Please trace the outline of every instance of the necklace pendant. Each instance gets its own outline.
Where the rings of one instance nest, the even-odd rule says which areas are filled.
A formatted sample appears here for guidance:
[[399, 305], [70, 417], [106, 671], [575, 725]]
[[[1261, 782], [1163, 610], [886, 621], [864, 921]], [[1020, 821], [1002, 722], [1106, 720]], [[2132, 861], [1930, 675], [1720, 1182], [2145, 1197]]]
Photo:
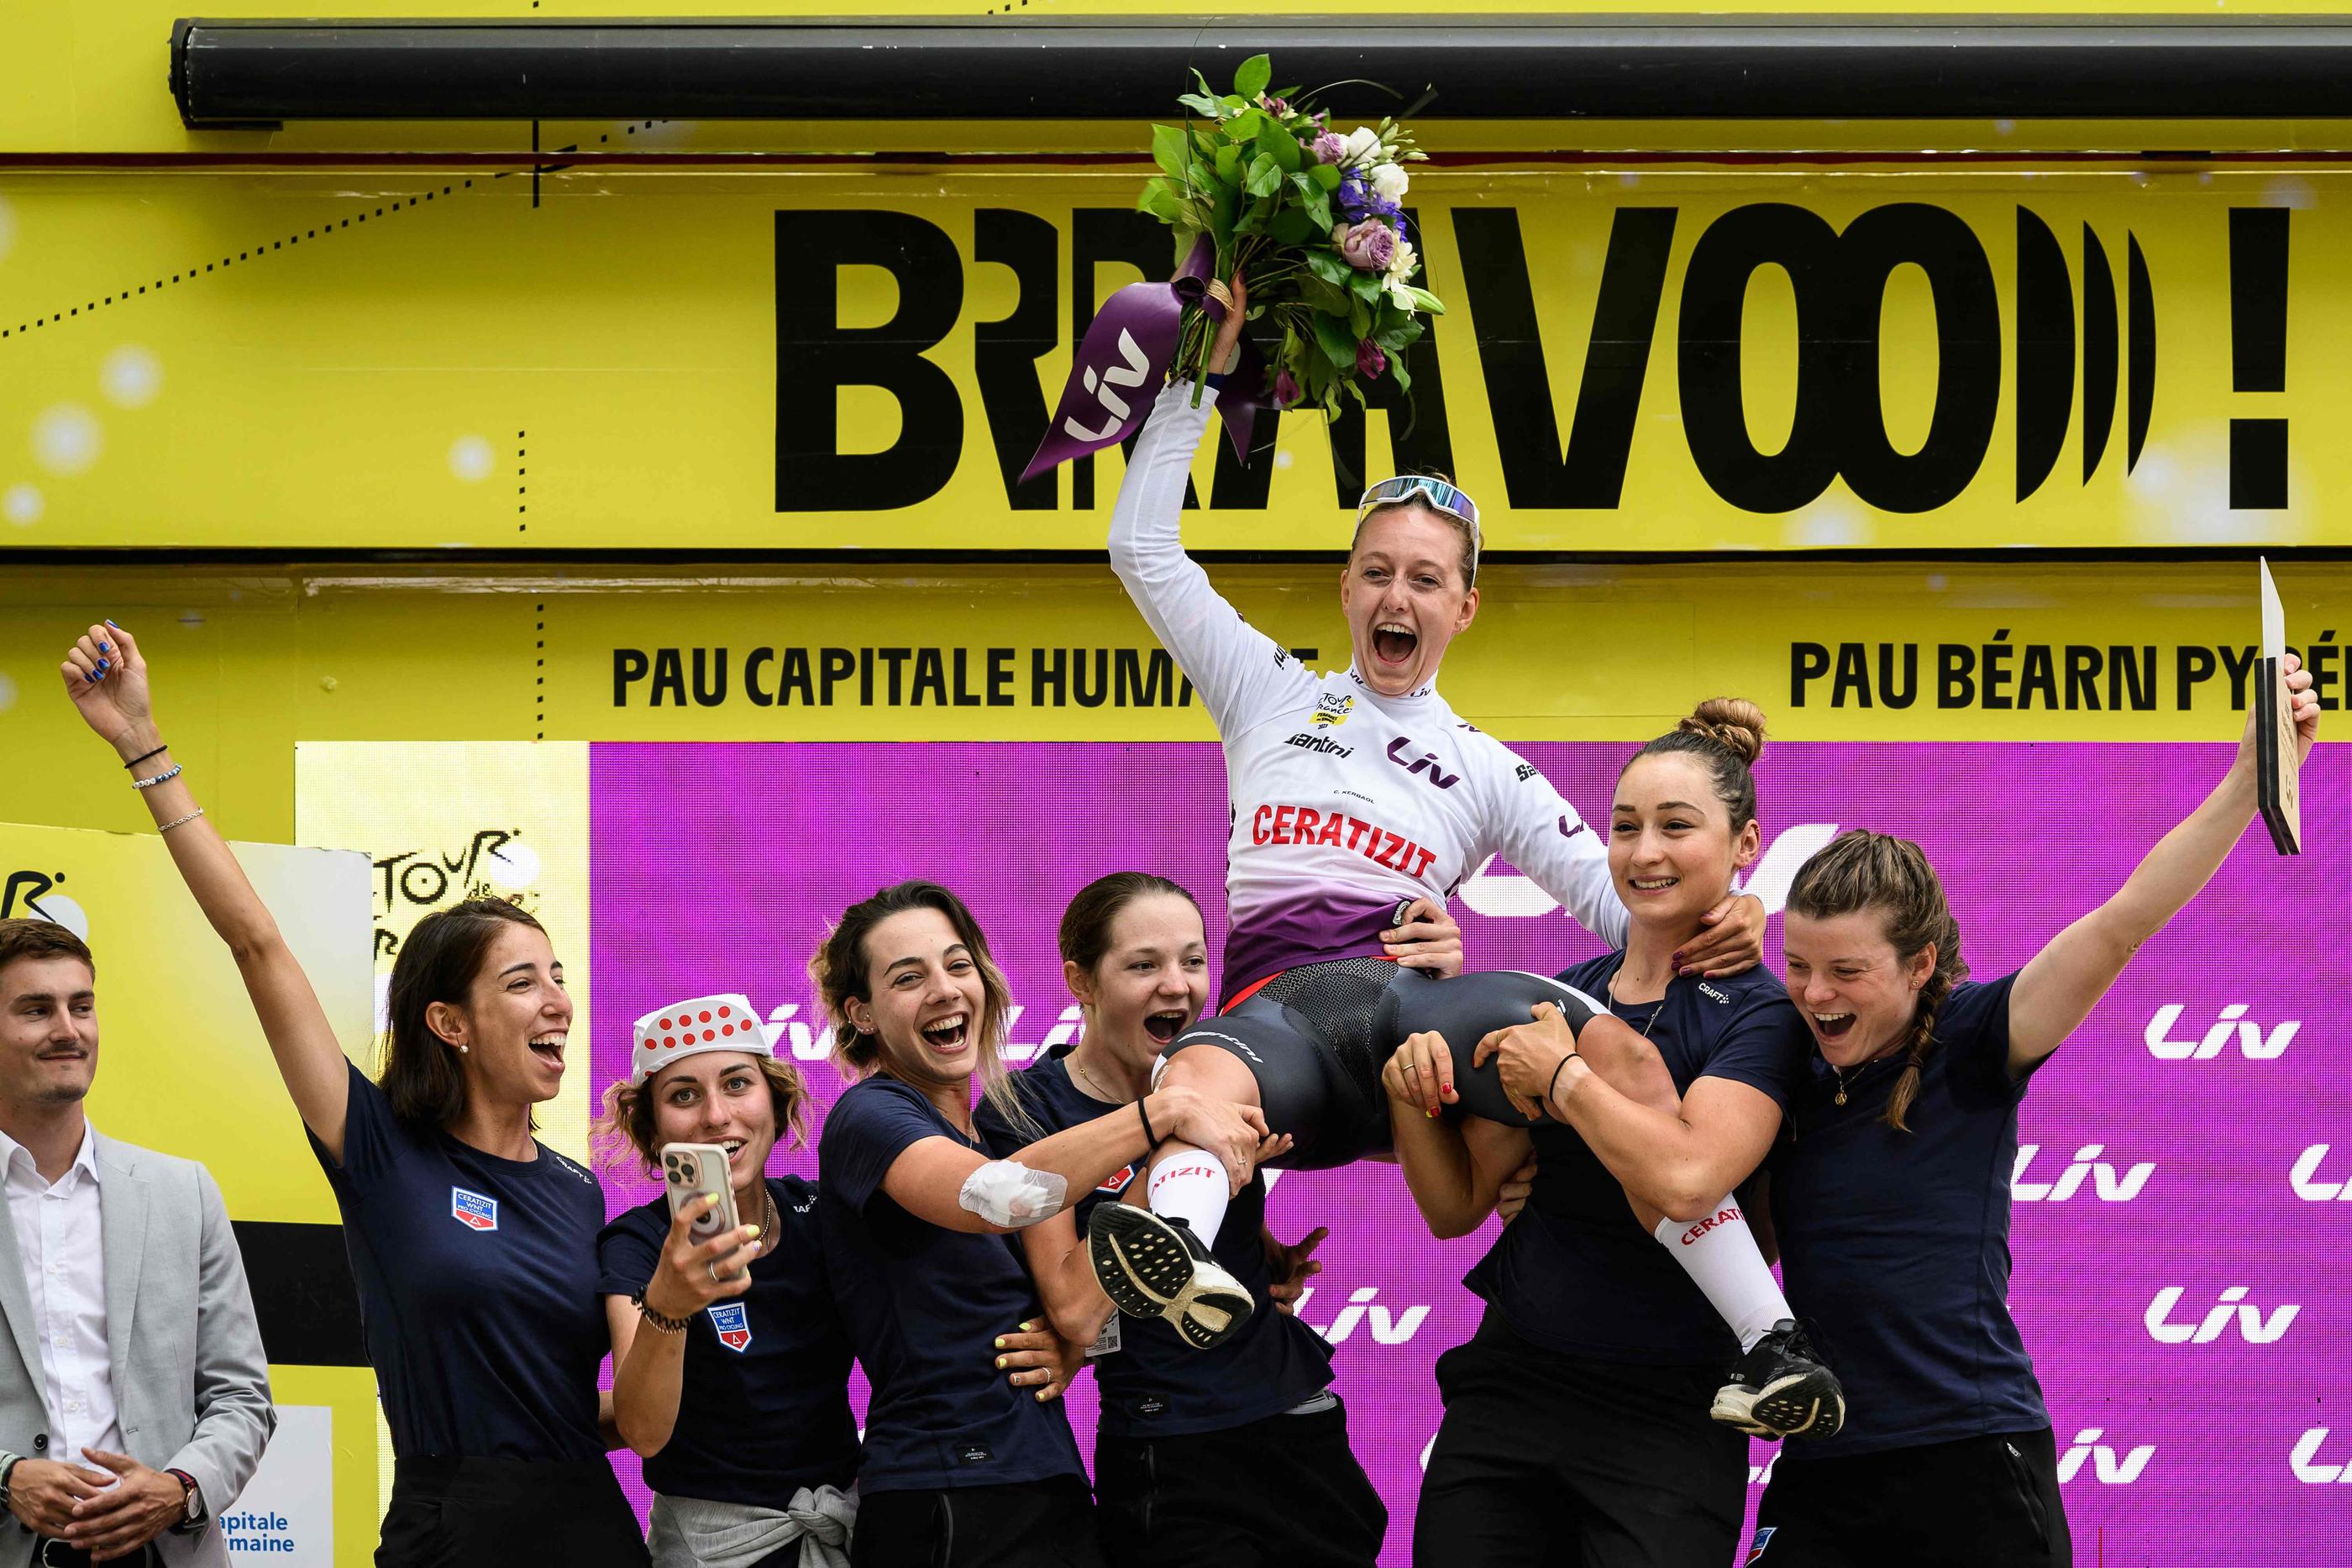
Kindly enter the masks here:
[[1833, 1099], [1833, 1105], [1843, 1106], [1847, 1102], [1847, 1095], [1842, 1084]]

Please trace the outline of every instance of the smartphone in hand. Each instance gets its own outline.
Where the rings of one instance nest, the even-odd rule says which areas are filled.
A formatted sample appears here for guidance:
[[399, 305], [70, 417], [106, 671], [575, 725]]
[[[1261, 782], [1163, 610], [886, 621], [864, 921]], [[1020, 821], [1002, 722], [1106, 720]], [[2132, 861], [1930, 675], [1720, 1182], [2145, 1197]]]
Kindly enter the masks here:
[[719, 1145], [672, 1142], [661, 1149], [661, 1163], [670, 1214], [675, 1218], [688, 1205], [705, 1194], [714, 1195], [719, 1202], [693, 1221], [689, 1234], [698, 1245], [734, 1229], [740, 1224], [731, 1186], [726, 1151]]

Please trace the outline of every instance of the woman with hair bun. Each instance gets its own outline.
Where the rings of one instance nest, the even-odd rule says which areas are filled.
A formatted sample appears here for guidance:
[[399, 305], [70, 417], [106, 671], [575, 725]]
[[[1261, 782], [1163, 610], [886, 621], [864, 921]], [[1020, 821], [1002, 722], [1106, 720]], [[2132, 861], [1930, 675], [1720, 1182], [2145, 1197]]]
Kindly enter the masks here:
[[[1747, 1445], [1731, 1427], [1783, 1433], [1835, 1431], [1844, 1410], [1835, 1378], [1814, 1364], [1784, 1304], [1759, 1301], [1756, 1318], [1725, 1323], [1710, 1307], [1704, 1274], [1674, 1266], [1703, 1239], [1763, 1270], [1763, 1258], [1733, 1192], [1766, 1157], [1803, 1072], [1806, 1035], [1783, 988], [1760, 969], [1711, 979], [1678, 974], [1675, 956], [1761, 848], [1751, 764], [1763, 749], [1764, 716], [1749, 703], [1719, 698], [1640, 749], [1620, 773], [1610, 818], [1609, 872], [1631, 915], [1627, 946], [1560, 975], [1590, 1008], [1542, 1006], [1535, 1021], [1501, 1030], [1475, 1045], [1476, 1073], [1462, 1078], [1445, 1040], [1419, 1034], [1393, 1053], [1385, 1074], [1401, 1165], [1417, 1204], [1436, 1235], [1463, 1236], [1485, 1221], [1506, 1178], [1534, 1153], [1533, 1194], [1466, 1281], [1488, 1304], [1475, 1335], [1437, 1363], [1446, 1413], [1427, 1463], [1415, 1530], [1416, 1563], [1716, 1564], [1730, 1562], [1743, 1511]], [[1635, 1169], [1605, 1165], [1580, 1104], [1562, 1103], [1576, 1072], [1593, 1094], [1675, 1129], [1671, 1145]], [[1423, 1084], [1455, 1080], [1465, 1101], [1501, 1100], [1491, 1119], [1439, 1120]], [[1629, 1078], [1601, 1067], [1629, 1040], [1645, 1046], [1658, 1071]]]

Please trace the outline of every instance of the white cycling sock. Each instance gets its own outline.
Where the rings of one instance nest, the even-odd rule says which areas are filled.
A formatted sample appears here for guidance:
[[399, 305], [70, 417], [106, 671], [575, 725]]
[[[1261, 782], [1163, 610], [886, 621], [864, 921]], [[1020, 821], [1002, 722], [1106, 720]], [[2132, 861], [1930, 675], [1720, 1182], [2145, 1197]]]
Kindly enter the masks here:
[[1770, 1272], [1736, 1197], [1728, 1195], [1717, 1202], [1709, 1217], [1694, 1222], [1663, 1219], [1653, 1233], [1664, 1244], [1736, 1334], [1744, 1354], [1779, 1322], [1794, 1316], [1782, 1291]]
[[1183, 1218], [1205, 1247], [1214, 1245], [1231, 1197], [1231, 1182], [1220, 1159], [1197, 1146], [1172, 1144], [1166, 1146], [1148, 1177], [1147, 1197], [1151, 1211], [1165, 1218]]

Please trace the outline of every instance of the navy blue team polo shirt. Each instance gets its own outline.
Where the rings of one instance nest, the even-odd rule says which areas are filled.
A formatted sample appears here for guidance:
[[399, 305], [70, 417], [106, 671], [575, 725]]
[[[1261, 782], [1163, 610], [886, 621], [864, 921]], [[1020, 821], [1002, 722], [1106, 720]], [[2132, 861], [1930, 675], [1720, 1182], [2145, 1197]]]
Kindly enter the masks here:
[[[774, 1244], [750, 1265], [751, 1289], [691, 1314], [683, 1360], [678, 1410], [671, 1437], [643, 1467], [646, 1483], [657, 1493], [782, 1510], [801, 1488], [849, 1487], [858, 1469], [859, 1445], [846, 1392], [852, 1349], [836, 1313], [824, 1265], [814, 1183], [791, 1176], [767, 1178], [779, 1230]], [[598, 1238], [601, 1295], [635, 1297], [654, 1277], [672, 1219], [665, 1196], [617, 1217]]]
[[[1563, 1355], [1623, 1364], [1683, 1365], [1727, 1364], [1739, 1350], [1733, 1335], [1669, 1251], [1635, 1219], [1622, 1186], [1571, 1127], [1547, 1122], [1529, 1130], [1538, 1167], [1528, 1203], [1465, 1281], [1521, 1338]], [[1612, 1006], [1612, 1011], [1655, 1045], [1681, 1093], [1702, 1077], [1724, 1078], [1757, 1088], [1786, 1110], [1802, 1079], [1811, 1037], [1780, 981], [1759, 968], [1718, 978], [1675, 977], [1661, 1000]], [[1561, 973], [1559, 979], [1600, 1001], [1624, 956], [1612, 952]]]
[[937, 1135], [978, 1151], [916, 1088], [878, 1074], [852, 1086], [831, 1108], [819, 1140], [819, 1216], [826, 1264], [840, 1316], [872, 1386], [860, 1493], [1010, 1484], [1084, 1472], [1061, 1401], [1042, 1404], [993, 1366], [993, 1341], [1042, 1313], [1012, 1235], [954, 1231], [933, 1225], [903, 1208], [883, 1190], [883, 1179], [899, 1155], [915, 1143]]
[[[1240, 1329], [1212, 1353], [1192, 1349], [1165, 1320], [1128, 1318], [1121, 1322], [1121, 1349], [1093, 1361], [1100, 1394], [1099, 1436], [1146, 1439], [1228, 1429], [1279, 1413], [1313, 1396], [1331, 1381], [1329, 1347], [1307, 1324], [1275, 1309], [1266, 1293], [1273, 1281], [1262, 1241], [1266, 1193], [1263, 1173], [1256, 1173], [1229, 1207], [1212, 1252], [1259, 1304]], [[1144, 1139], [1131, 1105], [1115, 1105], [1087, 1094], [1072, 1082], [1064, 1045], [1011, 1079], [1024, 1108], [1045, 1135], [1116, 1113], [1134, 1123], [1139, 1156]], [[982, 1139], [994, 1157], [1010, 1157], [1030, 1142], [989, 1104], [974, 1114]], [[1129, 1166], [1079, 1199], [1074, 1212], [1082, 1237], [1095, 1205], [1117, 1200], [1141, 1171]]]
[[341, 1163], [311, 1135], [310, 1144], [336, 1195], [360, 1301], [363, 1332], [396, 1458], [488, 1457], [540, 1461], [600, 1460], [605, 1452], [598, 1424], [599, 1365], [610, 1353], [610, 1331], [596, 1288], [595, 1239], [604, 1214], [601, 1186], [588, 1169], [540, 1144], [534, 1161], [516, 1162], [477, 1150], [438, 1128], [400, 1122], [382, 1090], [352, 1065]]
[[1846, 1071], [1847, 1104], [1836, 1105], [1836, 1077], [1817, 1053], [1771, 1164], [1771, 1205], [1790, 1306], [1819, 1329], [1814, 1347], [1842, 1379], [1849, 1416], [1836, 1437], [1789, 1445], [1782, 1462], [1791, 1464], [1986, 1435], [2035, 1431], [2050, 1424], [2042, 1395], [2008, 1306], [2011, 1184], [2025, 1081], [2009, 1076], [2009, 1003], [2014, 975], [1987, 983], [1958, 985], [1937, 1013], [1918, 1092], [1899, 1133], [1883, 1120], [1905, 1058], [1899, 1053]]

